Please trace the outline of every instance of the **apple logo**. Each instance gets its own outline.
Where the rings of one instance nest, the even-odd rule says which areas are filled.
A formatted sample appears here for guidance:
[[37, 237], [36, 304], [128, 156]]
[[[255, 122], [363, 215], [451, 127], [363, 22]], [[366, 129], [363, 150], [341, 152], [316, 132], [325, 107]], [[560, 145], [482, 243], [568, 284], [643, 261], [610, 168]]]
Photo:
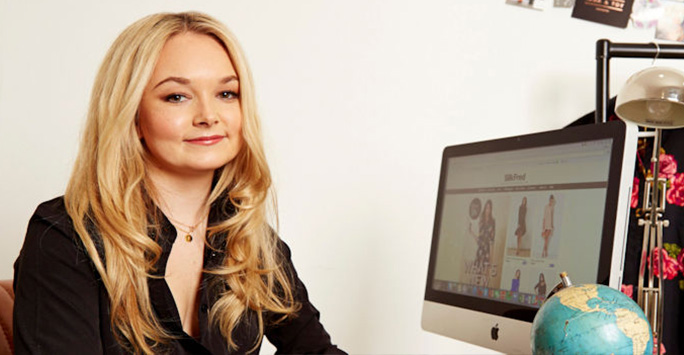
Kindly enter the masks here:
[[491, 338], [496, 341], [497, 339], [498, 341], [499, 333], [498, 335], [499, 331], [498, 323], [493, 327], [491, 329]]

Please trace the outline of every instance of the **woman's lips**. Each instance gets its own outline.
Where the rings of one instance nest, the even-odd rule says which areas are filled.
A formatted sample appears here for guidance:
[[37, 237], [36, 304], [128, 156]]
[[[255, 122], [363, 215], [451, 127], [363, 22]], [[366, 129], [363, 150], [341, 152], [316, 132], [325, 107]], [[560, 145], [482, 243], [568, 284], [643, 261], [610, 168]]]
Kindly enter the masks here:
[[216, 135], [212, 136], [200, 137], [184, 140], [187, 142], [192, 144], [210, 146], [208, 145], [213, 145], [218, 143], [226, 137], [224, 136], [219, 135]]

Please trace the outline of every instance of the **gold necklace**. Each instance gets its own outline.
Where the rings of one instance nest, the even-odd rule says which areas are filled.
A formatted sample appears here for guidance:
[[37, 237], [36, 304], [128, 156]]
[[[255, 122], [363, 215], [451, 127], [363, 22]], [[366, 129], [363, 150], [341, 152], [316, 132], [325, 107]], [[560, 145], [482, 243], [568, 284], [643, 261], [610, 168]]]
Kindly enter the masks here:
[[[189, 243], [193, 242], [193, 238], [192, 234], [197, 227], [202, 223], [203, 223], [208, 216], [209, 212], [209, 208], [205, 205], [205, 211], [194, 225], [188, 225], [177, 220], [171, 215], [171, 211], [170, 209], [163, 199], [160, 199], [159, 203], [164, 206], [168, 213], [164, 213], [173, 226], [180, 231], [185, 233], [185, 241]], [[183, 228], [179, 227], [179, 225], [185, 227]]]
[[[185, 241], [189, 243], [193, 241], [193, 237], [192, 234], [199, 225], [205, 221], [207, 215], [205, 212], [202, 216], [198, 222], [191, 226], [183, 223], [174, 219], [170, 214], [167, 217], [178, 230], [185, 233]], [[186, 228], [181, 228], [179, 225], [180, 225]]]

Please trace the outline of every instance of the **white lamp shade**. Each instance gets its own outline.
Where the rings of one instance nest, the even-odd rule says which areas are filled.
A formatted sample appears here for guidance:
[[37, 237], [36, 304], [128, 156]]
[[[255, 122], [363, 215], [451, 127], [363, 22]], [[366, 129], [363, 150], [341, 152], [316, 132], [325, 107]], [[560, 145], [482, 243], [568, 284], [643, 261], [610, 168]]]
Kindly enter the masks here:
[[651, 67], [632, 75], [627, 81], [618, 95], [616, 102], [616, 113], [621, 119], [632, 122], [645, 127], [658, 128], [677, 128], [684, 127], [684, 72], [669, 67]]

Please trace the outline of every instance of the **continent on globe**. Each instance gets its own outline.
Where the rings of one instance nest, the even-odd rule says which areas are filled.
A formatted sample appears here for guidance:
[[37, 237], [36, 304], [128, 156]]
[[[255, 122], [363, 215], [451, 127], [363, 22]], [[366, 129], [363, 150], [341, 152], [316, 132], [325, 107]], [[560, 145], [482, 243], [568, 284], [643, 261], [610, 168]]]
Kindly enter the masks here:
[[620, 330], [630, 338], [632, 339], [633, 345], [633, 354], [643, 354], [648, 346], [649, 340], [652, 340], [649, 334], [644, 333], [642, 330], [644, 326], [651, 328], [649, 324], [645, 319], [642, 318], [636, 313], [627, 309], [617, 309], [615, 313], [617, 317], [617, 323]]

